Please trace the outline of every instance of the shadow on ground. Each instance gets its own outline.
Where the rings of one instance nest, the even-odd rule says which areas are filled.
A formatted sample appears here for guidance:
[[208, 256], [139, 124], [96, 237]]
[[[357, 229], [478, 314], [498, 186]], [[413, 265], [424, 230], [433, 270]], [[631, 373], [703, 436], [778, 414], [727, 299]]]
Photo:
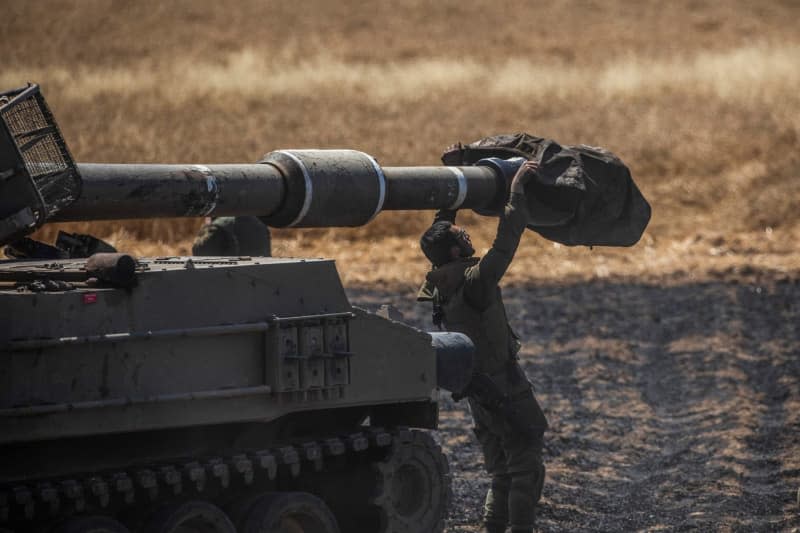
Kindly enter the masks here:
[[[592, 281], [572, 284], [518, 285], [503, 289], [511, 323], [525, 341], [521, 361], [551, 422], [545, 451], [548, 476], [538, 521], [540, 531], [704, 530], [771, 531], [800, 527], [800, 508], [795, 500], [800, 483], [800, 279], [763, 270], [743, 279], [728, 277], [699, 282], [670, 282], [664, 286], [631, 282]], [[455, 404], [443, 394], [440, 437], [454, 471], [455, 500], [447, 532], [475, 532], [486, 482], [465, 404]], [[428, 308], [416, 304], [410, 290], [397, 293], [365, 286], [348, 289], [353, 304], [371, 309], [390, 302], [403, 313], [406, 322], [422, 329], [431, 329]]]

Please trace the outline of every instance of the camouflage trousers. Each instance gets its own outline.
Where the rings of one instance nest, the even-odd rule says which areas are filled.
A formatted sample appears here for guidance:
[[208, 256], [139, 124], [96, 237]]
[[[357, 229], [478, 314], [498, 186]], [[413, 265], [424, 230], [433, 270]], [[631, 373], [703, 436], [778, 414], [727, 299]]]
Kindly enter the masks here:
[[469, 401], [475, 425], [474, 431], [482, 449], [486, 470], [492, 477], [490, 488], [487, 492], [484, 509], [484, 522], [502, 531], [506, 525], [510, 525], [513, 531], [532, 531], [534, 524], [535, 508], [541, 496], [545, 474], [545, 469], [542, 459], [543, 436], [547, 423], [543, 413], [531, 390], [527, 389], [511, 399], [514, 411], [527, 427], [532, 429], [528, 432], [519, 431], [520, 419], [513, 425], [497, 410], [487, 409], [471, 397]]

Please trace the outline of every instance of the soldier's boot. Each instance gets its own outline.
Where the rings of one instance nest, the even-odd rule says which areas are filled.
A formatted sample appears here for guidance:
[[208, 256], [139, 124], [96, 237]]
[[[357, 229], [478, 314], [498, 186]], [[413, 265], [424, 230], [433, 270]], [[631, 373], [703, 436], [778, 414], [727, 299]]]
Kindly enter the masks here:
[[496, 524], [484, 522], [484, 523], [478, 533], [506, 533], [506, 524]]
[[501, 475], [493, 475], [490, 487], [487, 493], [484, 508], [484, 523], [479, 533], [505, 533], [508, 522], [508, 513], [509, 507], [508, 502], [509, 492], [511, 484], [511, 477], [506, 474]]
[[541, 463], [536, 470], [516, 473], [512, 474], [508, 500], [509, 506], [509, 519], [511, 527], [511, 533], [532, 533], [535, 525], [535, 508], [541, 497], [545, 474], [545, 466]]

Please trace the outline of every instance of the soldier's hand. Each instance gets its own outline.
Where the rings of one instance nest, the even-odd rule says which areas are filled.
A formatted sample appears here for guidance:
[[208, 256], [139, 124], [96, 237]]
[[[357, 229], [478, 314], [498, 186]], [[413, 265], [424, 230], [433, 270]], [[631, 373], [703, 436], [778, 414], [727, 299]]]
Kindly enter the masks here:
[[536, 161], [527, 161], [522, 164], [516, 173], [512, 181], [510, 189], [511, 193], [515, 193], [524, 194], [525, 190], [525, 187], [537, 173], [539, 169], [539, 163]]

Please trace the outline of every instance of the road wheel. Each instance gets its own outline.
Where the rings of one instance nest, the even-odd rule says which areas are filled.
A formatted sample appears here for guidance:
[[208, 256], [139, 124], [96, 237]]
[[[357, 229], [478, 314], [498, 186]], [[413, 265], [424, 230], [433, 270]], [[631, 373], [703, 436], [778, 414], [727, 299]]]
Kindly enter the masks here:
[[245, 521], [254, 505], [256, 503], [262, 498], [271, 493], [262, 492], [247, 495], [234, 500], [224, 507], [224, 509], [230, 519], [234, 524], [238, 532], [242, 532]]
[[381, 461], [373, 463], [378, 475], [376, 495], [372, 502], [379, 507], [381, 516], [381, 533], [417, 533], [421, 531], [436, 533], [442, 531], [452, 495], [448, 463], [440, 448], [428, 433], [418, 431], [401, 431], [395, 437], [389, 454]]
[[142, 529], [140, 533], [236, 533], [236, 528], [224, 512], [213, 504], [203, 501], [196, 500], [177, 504], [168, 505], [161, 508], [153, 514]]
[[129, 533], [129, 530], [119, 522], [110, 517], [102, 516], [80, 516], [71, 518], [56, 528], [54, 533]]
[[336, 520], [327, 505], [320, 499], [308, 493], [298, 492], [287, 492], [283, 493], [269, 493], [262, 496], [253, 503], [239, 533], [340, 533]]

